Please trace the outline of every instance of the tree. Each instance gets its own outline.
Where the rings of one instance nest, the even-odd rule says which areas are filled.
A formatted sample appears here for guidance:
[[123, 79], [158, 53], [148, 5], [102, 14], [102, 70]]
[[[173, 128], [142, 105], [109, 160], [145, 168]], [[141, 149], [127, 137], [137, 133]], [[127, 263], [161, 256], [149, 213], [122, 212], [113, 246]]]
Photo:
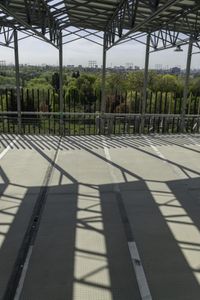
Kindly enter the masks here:
[[53, 74], [52, 77], [52, 85], [56, 92], [58, 92], [60, 87], [60, 84], [59, 75], [57, 72]]
[[15, 77], [11, 77], [5, 76], [0, 75], [0, 87], [7, 88], [12, 88], [16, 86], [16, 81]]
[[52, 87], [50, 83], [48, 83], [44, 77], [37, 77], [39, 78], [34, 78], [30, 80], [26, 83], [26, 90], [24, 90], [24, 102], [23, 104], [27, 111], [34, 111], [36, 108], [36, 102], [33, 100], [38, 98], [39, 105], [39, 109], [43, 111], [50, 111], [51, 109], [50, 105], [51, 101], [51, 95]]
[[194, 94], [192, 95], [200, 96], [200, 77], [195, 78], [193, 81], [192, 80], [190, 87], [190, 91]]
[[155, 83], [155, 88], [157, 91], [164, 92], [176, 92], [179, 88], [179, 83], [176, 77], [176, 76], [168, 74], [164, 75], [157, 78], [157, 83]]
[[52, 89], [52, 86], [47, 82], [45, 78], [41, 77], [37, 77], [39, 78], [34, 78], [30, 80], [26, 83], [26, 88], [30, 89], [34, 89], [45, 90]]
[[130, 72], [132, 73], [128, 73], [127, 80], [127, 85], [126, 85], [128, 90], [131, 91], [137, 91], [141, 92], [142, 88], [143, 88], [144, 78], [144, 73], [142, 72]]
[[126, 90], [126, 74], [120, 73], [112, 73], [108, 75], [106, 79], [107, 84], [106, 85], [108, 92], [114, 93], [118, 93]]
[[150, 70], [148, 76], [148, 86], [151, 91], [157, 91], [157, 83], [162, 77], [163, 76], [158, 74], [154, 71]]
[[91, 105], [96, 99], [96, 97], [94, 91], [94, 86], [96, 79], [97, 78], [93, 75], [90, 75], [84, 74], [77, 78], [76, 83], [77, 88], [79, 92], [80, 98], [81, 103], [84, 104], [83, 103]]

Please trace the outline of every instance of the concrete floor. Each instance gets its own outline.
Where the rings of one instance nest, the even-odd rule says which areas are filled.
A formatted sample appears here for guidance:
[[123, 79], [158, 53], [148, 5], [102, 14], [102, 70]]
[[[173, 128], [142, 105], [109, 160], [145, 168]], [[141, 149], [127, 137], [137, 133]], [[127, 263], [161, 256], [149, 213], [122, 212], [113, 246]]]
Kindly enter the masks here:
[[[88, 137], [67, 137], [63, 138], [46, 136], [24, 136], [0, 135], [0, 300], [7, 300], [5, 294], [12, 275], [15, 269], [15, 264], [37, 200], [41, 196], [41, 192], [47, 185], [45, 203], [38, 232], [32, 246], [27, 268], [23, 273], [15, 300], [126, 300], [143, 299], [129, 251], [128, 246], [126, 222], [130, 227], [132, 236], [137, 245], [141, 261], [152, 298], [156, 300], [196, 300], [200, 298], [200, 135], [117, 136], [109, 137], [92, 136]], [[53, 165], [48, 181], [46, 177], [51, 165]], [[122, 205], [125, 211], [122, 216]]]

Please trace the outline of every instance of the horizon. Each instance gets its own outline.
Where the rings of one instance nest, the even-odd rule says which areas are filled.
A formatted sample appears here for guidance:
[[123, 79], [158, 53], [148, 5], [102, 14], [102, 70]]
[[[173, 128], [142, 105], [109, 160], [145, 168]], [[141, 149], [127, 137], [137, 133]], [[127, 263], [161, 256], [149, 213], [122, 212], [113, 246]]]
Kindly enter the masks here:
[[[34, 38], [30, 37], [26, 39], [19, 41], [19, 59], [20, 65], [24, 64], [31, 65], [48, 65], [57, 66], [58, 64], [59, 54], [57, 49], [43, 41], [40, 41]], [[82, 39], [63, 46], [63, 65], [81, 65], [84, 67], [88, 67], [89, 60], [96, 61], [98, 66], [102, 66], [102, 47]], [[107, 68], [114, 66], [125, 66], [127, 63], [144, 69], [145, 53], [145, 46], [136, 42], [127, 42], [127, 43], [111, 48], [107, 53]], [[163, 65], [162, 69], [165, 69], [180, 66], [182, 70], [186, 68], [187, 52], [187, 46], [182, 46], [183, 52], [175, 52], [173, 48], [150, 53], [149, 69], [155, 69], [155, 65]], [[6, 47], [1, 47], [1, 59], [6, 61], [7, 65], [14, 64], [14, 50]], [[200, 69], [200, 59], [198, 54], [192, 56], [191, 69]]]
[[[67, 64], [69, 65], [63, 64], [63, 66], [64, 68], [75, 69], [81, 68], [86, 69], [97, 70], [101, 70], [102, 68], [102, 64], [101, 66], [97, 65], [97, 67], [91, 67], [87, 65], [79, 65]], [[113, 66], [106, 66], [106, 69], [114, 69], [118, 70], [118, 68], [122, 67], [123, 69], [121, 70], [134, 71], [143, 71], [144, 69], [144, 67], [137, 69], [138, 66], [128, 67], [125, 65], [115, 65]], [[170, 67], [167, 65], [165, 67], [165, 65], [160, 68], [155, 67], [157, 66], [151, 67], [149, 67], [149, 70], [160, 71], [169, 71], [174, 68], [180, 68], [181, 71], [185, 71], [186, 69], [187, 68], [183, 68], [179, 65], [175, 65]], [[45, 67], [58, 68], [58, 65], [41, 63], [42, 64], [34, 64], [24, 63], [20, 63], [19, 66], [22, 67]], [[10, 62], [11, 63], [8, 63], [5, 61], [5, 65], [1, 66], [0, 67], [15, 67], [15, 64]], [[196, 71], [200, 70], [200, 67], [196, 68], [191, 68], [191, 71]], [[4, 60], [1, 60], [0, 59], [0, 63], [3, 61], [4, 63]]]

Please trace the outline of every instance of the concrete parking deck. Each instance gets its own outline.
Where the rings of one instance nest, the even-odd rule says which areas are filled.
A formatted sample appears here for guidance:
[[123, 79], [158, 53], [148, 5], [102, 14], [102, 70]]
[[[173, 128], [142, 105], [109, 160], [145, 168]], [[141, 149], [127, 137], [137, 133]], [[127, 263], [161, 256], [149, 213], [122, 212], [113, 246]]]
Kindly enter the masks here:
[[41, 300], [125, 300], [144, 299], [167, 300], [195, 300], [200, 299], [200, 135], [117, 136], [107, 137], [99, 136], [69, 137], [0, 135], [0, 299]]

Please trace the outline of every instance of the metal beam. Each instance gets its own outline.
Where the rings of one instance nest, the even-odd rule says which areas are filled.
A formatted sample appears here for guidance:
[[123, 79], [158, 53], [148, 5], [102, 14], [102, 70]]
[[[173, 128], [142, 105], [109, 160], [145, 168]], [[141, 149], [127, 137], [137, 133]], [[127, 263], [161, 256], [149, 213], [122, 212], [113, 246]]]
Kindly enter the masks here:
[[159, 4], [160, 0], [149, 0], [150, 8], [151, 6], [152, 11], [155, 11], [157, 8]]
[[[57, 48], [59, 47], [54, 43], [53, 44], [52, 40], [46, 37], [45, 34], [44, 34], [36, 29], [31, 25], [30, 24], [19, 17], [11, 10], [6, 6], [4, 4], [0, 3], [0, 8], [8, 17], [12, 17], [18, 25], [14, 25], [12, 26], [16, 29], [21, 26], [25, 28], [23, 29], [29, 30], [35, 34], [37, 36], [43, 39], [43, 40]], [[42, 28], [41, 29], [42, 31]]]
[[146, 46], [145, 62], [144, 75], [144, 80], [143, 87], [142, 100], [141, 117], [141, 133], [144, 133], [145, 114], [146, 107], [147, 95], [148, 75], [149, 63], [150, 45], [151, 34], [150, 33], [147, 35]]
[[[180, 38], [181, 28], [186, 30], [185, 35], [198, 35], [200, 28], [199, 18], [199, 14], [200, 4], [196, 5], [189, 6], [189, 4], [186, 6], [180, 6], [180, 11], [170, 13], [170, 8], [167, 16], [171, 16], [164, 22], [162, 22], [162, 15], [159, 21], [158, 16], [153, 19], [155, 28], [152, 28], [152, 46], [155, 51], [160, 50], [167, 48], [173, 47], [181, 40]], [[115, 39], [119, 36], [120, 37], [116, 30], [120, 26], [122, 30], [121, 34], [124, 38], [123, 31], [123, 24], [127, 22], [127, 16], [128, 11], [126, 5], [126, 12], [123, 14], [123, 18], [121, 18], [121, 13], [119, 13], [120, 17], [116, 16], [115, 23], [113, 20], [113, 25], [107, 28], [108, 34], [108, 45], [107, 50], [113, 46], [114, 46]], [[120, 41], [117, 41], [118, 45], [130, 40], [131, 38], [135, 37], [135, 31]], [[136, 14], [136, 19], [139, 21], [140, 18], [139, 11], [137, 16]], [[158, 43], [162, 43], [164, 46], [158, 48]], [[154, 9], [152, 6], [152, 12], [159, 8], [158, 6]], [[131, 2], [136, 4], [136, 0], [130, 0]], [[145, 25], [147, 33], [149, 29]], [[157, 1], [155, 0], [148, 0], [151, 1]], [[145, 20], [144, 16], [143, 18], [144, 22]], [[141, 7], [137, 8], [140, 10]], [[150, 21], [150, 26], [152, 23]]]
[[18, 121], [18, 132], [21, 133], [21, 108], [20, 91], [20, 80], [19, 63], [19, 59], [18, 42], [18, 37], [17, 30], [14, 30], [14, 44], [15, 62], [15, 67], [16, 85], [16, 89], [17, 103]]
[[59, 95], [60, 113], [60, 133], [62, 134], [64, 133], [63, 114], [64, 110], [63, 99], [63, 52], [62, 35], [62, 31], [60, 31], [59, 44]]
[[108, 49], [109, 45], [109, 44], [113, 44], [115, 42], [115, 38], [117, 37], [121, 38], [123, 31], [123, 24], [124, 26], [126, 16], [128, 16], [128, 22], [131, 28], [132, 27], [133, 27], [135, 23], [137, 9], [139, 1], [140, 0], [121, 0], [119, 3], [112, 16], [107, 23], [104, 31], [107, 32], [106, 46]]
[[101, 114], [98, 125], [98, 132], [102, 134], [104, 134], [104, 116], [106, 109], [106, 90], [105, 92], [106, 84], [106, 54], [107, 56], [106, 49], [106, 33], [104, 33], [103, 50], [102, 67], [102, 75], [101, 92]]
[[9, 28], [5, 26], [0, 26], [0, 36], [3, 41], [3, 43], [1, 40], [1, 43], [5, 46], [9, 46], [11, 42], [12, 43], [14, 40], [14, 30], [11, 28]]
[[188, 47], [187, 63], [186, 70], [185, 80], [183, 96], [182, 104], [181, 109], [181, 132], [184, 133], [185, 131], [185, 121], [186, 107], [188, 95], [189, 79], [190, 75], [191, 63], [192, 55], [193, 43], [193, 39], [191, 36], [190, 39]]
[[102, 79], [101, 92], [102, 90], [101, 95], [101, 113], [103, 114], [105, 113], [106, 105], [106, 95], [105, 90], [106, 74], [106, 53], [107, 55], [106, 50], [106, 38], [104, 33], [103, 53], [103, 57], [102, 68]]
[[[96, 34], [94, 33], [87, 33], [87, 35], [84, 31], [85, 35], [84, 36], [79, 34], [75, 32], [72, 32], [66, 29], [64, 30], [70, 34], [64, 35], [66, 36], [70, 35], [74, 35], [78, 37], [71, 40], [69, 40], [63, 43], [64, 44], [68, 44], [75, 41], [82, 39], [84, 39], [88, 41], [98, 45], [101, 46], [102, 46], [102, 44], [96, 41], [89, 38], [87, 37], [93, 36]], [[80, 31], [82, 31], [81, 29]], [[99, 32], [98, 30], [97, 32]]]
[[[175, 4], [177, 3], [175, 2], [180, 2], [180, 0], [168, 0], [167, 3], [166, 3], [161, 6], [148, 17], [141, 22], [139, 23], [135, 26], [133, 24], [133, 28], [131, 29], [127, 32], [125, 34], [121, 33], [121, 36], [117, 41], [113, 42], [112, 39], [108, 40], [107, 41], [107, 49], [108, 49], [116, 45], [122, 41], [123, 40], [127, 38], [132, 34], [140, 30], [142, 26], [147, 25], [162, 13]], [[113, 24], [109, 24], [109, 27], [106, 28], [106, 31], [109, 32], [109, 28], [111, 28], [115, 25]], [[124, 20], [121, 21], [124, 22]], [[110, 42], [110, 46], [109, 44]]]

